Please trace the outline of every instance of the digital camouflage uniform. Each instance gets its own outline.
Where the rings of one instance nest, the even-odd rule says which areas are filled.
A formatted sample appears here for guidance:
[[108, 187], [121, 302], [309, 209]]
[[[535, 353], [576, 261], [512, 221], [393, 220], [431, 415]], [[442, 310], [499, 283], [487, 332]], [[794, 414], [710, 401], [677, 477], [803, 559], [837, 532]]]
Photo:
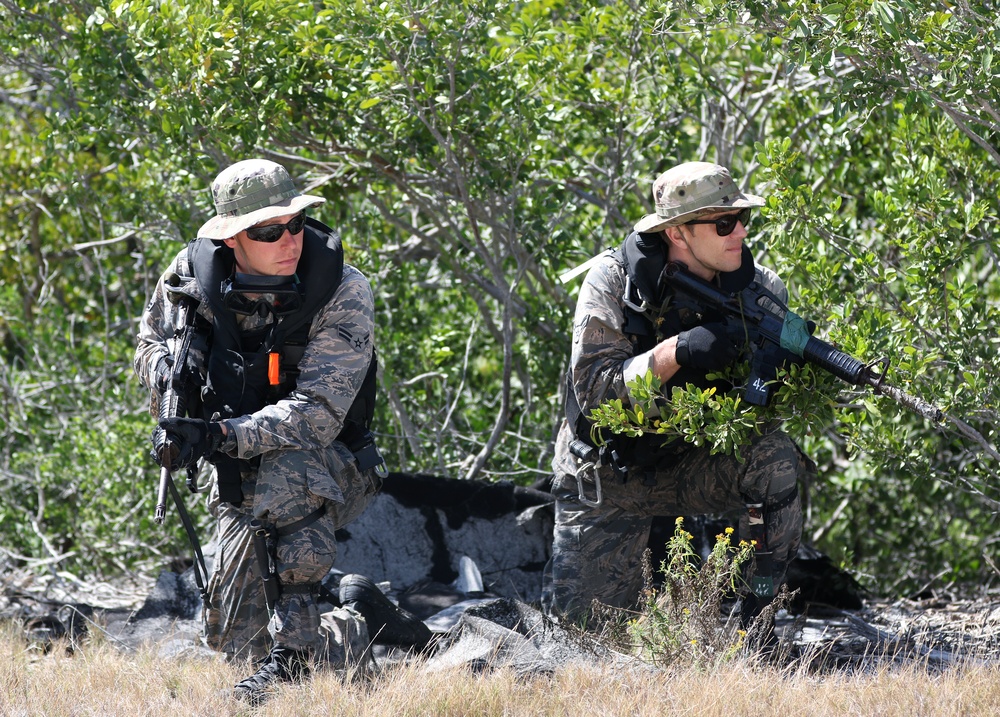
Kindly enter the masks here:
[[[555, 444], [553, 492], [556, 498], [553, 553], [546, 570], [541, 602], [550, 613], [576, 618], [586, 615], [594, 600], [615, 607], [635, 607], [642, 587], [642, 561], [653, 517], [741, 512], [740, 538], [750, 539], [747, 503], [765, 503], [766, 546], [773, 552], [773, 587], [778, 588], [801, 539], [802, 517], [796, 483], [815, 467], [787, 435], [774, 428], [740, 448], [745, 462], [681, 442], [672, 443], [651, 465], [629, 467], [624, 482], [608, 464], [596, 467], [603, 495], [597, 506], [593, 469], [581, 473], [586, 501], [581, 501], [577, 478], [583, 462], [569, 451], [574, 435], [569, 422], [564, 419]], [[627, 275], [624, 248], [598, 257], [585, 278], [576, 306], [568, 386], [585, 417], [603, 402], [614, 399], [630, 402], [626, 383], [649, 367], [649, 352], [637, 346], [625, 330], [627, 315]], [[695, 161], [678, 166], [659, 176], [652, 189], [657, 213], [642, 218], [630, 240], [641, 234], [665, 257], [667, 245], [659, 246], [662, 230], [711, 213], [763, 205], [762, 198], [741, 193], [725, 168]], [[772, 271], [756, 266], [756, 280], [784, 303], [788, 291]], [[705, 373], [684, 366], [670, 382], [708, 385]], [[671, 323], [660, 321], [655, 341], [678, 334], [663, 328]], [[745, 249], [744, 263], [751, 258]]]
[[[367, 373], [373, 354], [374, 301], [369, 283], [357, 269], [345, 265], [342, 282], [333, 297], [313, 318], [295, 389], [289, 396], [252, 414], [226, 420], [237, 445], [228, 454], [241, 459], [260, 458], [258, 467], [242, 474], [243, 503], [237, 506], [221, 501], [214, 481], [207, 504], [218, 520], [218, 539], [213, 570], [208, 585], [209, 608], [203, 612], [207, 644], [232, 656], [265, 656], [273, 644], [297, 650], [323, 650], [324, 644], [313, 586], [329, 572], [337, 553], [335, 531], [362, 513], [381, 483], [372, 470], [360, 472], [351, 451], [335, 439]], [[172, 348], [173, 324], [177, 317], [177, 307], [167, 299], [161, 279], [142, 317], [134, 363], [137, 375], [146, 387], [154, 386], [154, 367]], [[278, 526], [277, 573], [283, 589], [270, 622], [248, 524], [255, 518]], [[199, 303], [199, 313], [211, 324], [211, 309], [187, 267], [186, 247], [167, 269], [184, 277], [181, 290]], [[323, 517], [288, 535], [280, 535], [281, 528], [304, 518], [325, 505]], [[250, 331], [273, 318], [240, 317], [240, 331]], [[204, 373], [205, 356], [195, 354], [190, 361]], [[152, 391], [152, 414], [157, 415], [157, 393]]]
[[[606, 605], [625, 607], [635, 605], [642, 587], [641, 557], [647, 546], [653, 516], [712, 514], [741, 510], [740, 536], [750, 536], [745, 504], [753, 502], [773, 503], [788, 496], [809, 468], [809, 462], [787, 435], [777, 430], [754, 438], [751, 446], [742, 448], [744, 463], [729, 455], [709, 455], [709, 448], [679, 447], [679, 453], [658, 465], [651, 486], [634, 474], [623, 483], [608, 466], [598, 467], [602, 490], [601, 506], [597, 507], [580, 502], [576, 478], [582, 462], [568, 450], [573, 433], [564, 420], [557, 438], [554, 458], [556, 509], [552, 558], [548, 566], [543, 597], [546, 610], [575, 617], [585, 612], [595, 599]], [[571, 360], [572, 387], [585, 413], [609, 399], [629, 401], [622, 365], [634, 355], [632, 345], [623, 332], [625, 271], [616, 254], [608, 255], [589, 271], [580, 293], [575, 314]], [[802, 528], [801, 508], [797, 496], [778, 510], [766, 511], [767, 543], [773, 554], [775, 587], [783, 581], [787, 565], [797, 550]], [[787, 293], [775, 274], [758, 266], [758, 279], [783, 300]], [[594, 480], [589, 472], [584, 476], [586, 497], [594, 499]]]

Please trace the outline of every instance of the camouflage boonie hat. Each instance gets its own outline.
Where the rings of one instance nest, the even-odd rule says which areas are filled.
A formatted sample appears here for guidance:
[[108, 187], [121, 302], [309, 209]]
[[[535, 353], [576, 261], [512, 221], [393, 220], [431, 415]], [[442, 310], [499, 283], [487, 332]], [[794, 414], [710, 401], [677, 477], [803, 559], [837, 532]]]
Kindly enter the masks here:
[[307, 207], [323, 203], [325, 199], [318, 196], [300, 194], [296, 189], [290, 175], [282, 165], [264, 159], [252, 159], [235, 163], [222, 171], [213, 182], [211, 189], [217, 215], [201, 226], [198, 237], [216, 240], [227, 239], [263, 221], [287, 215], [296, 214]]
[[763, 197], [743, 193], [735, 183], [728, 169], [719, 165], [705, 162], [688, 162], [676, 166], [660, 175], [653, 184], [652, 192], [656, 213], [644, 216], [635, 226], [635, 230], [642, 233], [658, 231], [671, 226], [679, 225], [705, 215], [726, 209], [764, 206]]

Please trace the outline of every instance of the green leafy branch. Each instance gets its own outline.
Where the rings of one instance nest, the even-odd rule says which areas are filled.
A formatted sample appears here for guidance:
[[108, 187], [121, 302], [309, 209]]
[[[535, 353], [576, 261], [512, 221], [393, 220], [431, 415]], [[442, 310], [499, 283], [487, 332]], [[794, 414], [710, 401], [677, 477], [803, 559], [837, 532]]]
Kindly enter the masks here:
[[758, 430], [759, 418], [757, 408], [744, 403], [739, 396], [732, 393], [719, 393], [715, 387], [702, 389], [691, 384], [673, 388], [669, 397], [663, 394], [661, 380], [649, 372], [626, 383], [632, 400], [630, 409], [621, 399], [613, 399], [592, 410], [590, 418], [593, 422], [592, 439], [599, 443], [602, 428], [614, 434], [636, 437], [646, 434], [662, 435], [665, 442], [679, 439], [697, 446], [709, 446], [712, 454], [723, 453], [739, 456], [738, 447], [746, 442], [752, 432]]
[[631, 400], [629, 405], [620, 399], [610, 399], [591, 411], [591, 440], [600, 445], [605, 430], [616, 435], [635, 437], [651, 434], [663, 436], [665, 443], [679, 439], [698, 447], [708, 446], [712, 455], [721, 454], [732, 455], [743, 461], [739, 447], [748, 445], [752, 436], [779, 422], [793, 435], [804, 436], [812, 433], [815, 426], [828, 426], [835, 422], [836, 395], [841, 387], [834, 378], [807, 365], [794, 365], [786, 369], [779, 369], [771, 404], [767, 407], [754, 406], [743, 401], [740, 387], [747, 377], [736, 368], [724, 374], [710, 374], [709, 379], [726, 379], [738, 388], [723, 392], [714, 387], [702, 388], [689, 384], [683, 387], [674, 386], [668, 396], [664, 393], [662, 381], [650, 371], [626, 383]]

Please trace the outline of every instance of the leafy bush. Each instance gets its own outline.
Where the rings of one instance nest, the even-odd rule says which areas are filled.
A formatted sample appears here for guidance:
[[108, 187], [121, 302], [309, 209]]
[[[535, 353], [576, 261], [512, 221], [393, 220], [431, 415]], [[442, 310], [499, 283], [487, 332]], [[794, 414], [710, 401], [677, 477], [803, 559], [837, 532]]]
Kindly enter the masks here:
[[654, 577], [649, 550], [645, 556], [645, 586], [638, 612], [613, 608], [594, 603], [596, 626], [603, 638], [618, 649], [629, 652], [658, 667], [697, 668], [716, 668], [747, 652], [759, 650], [777, 609], [787, 605], [789, 595], [784, 589], [745, 630], [739, 623], [738, 612], [726, 615], [735, 607], [737, 597], [746, 586], [745, 577], [754, 564], [753, 544], [745, 541], [732, 545], [733, 528], [727, 528], [716, 537], [716, 541], [704, 559], [694, 550], [693, 535], [684, 529], [683, 518], [677, 518], [673, 534], [666, 544], [666, 555]]
[[639, 651], [648, 661], [660, 666], [675, 664], [714, 666], [734, 657], [742, 646], [747, 633], [732, 621], [721, 624], [723, 597], [733, 597], [744, 584], [743, 572], [753, 562], [753, 546], [744, 540], [737, 546], [731, 545], [732, 527], [715, 537], [716, 542], [701, 566], [692, 545], [693, 536], [683, 529], [683, 518], [677, 518], [674, 534], [666, 544], [667, 556], [660, 566], [663, 582], [659, 591], [647, 587], [642, 615], [630, 624], [630, 633]]
[[[938, 427], [879, 398], [800, 373], [801, 392], [782, 394], [785, 425], [820, 465], [821, 482], [809, 487], [808, 535], [892, 591], [992, 580], [985, 553], [997, 536], [997, 339], [1000, 283], [991, 228], [999, 213], [1000, 155], [989, 141], [998, 112], [992, 48], [1000, 45], [990, 9], [972, 3], [930, 6], [898, 0], [833, 3], [728, 1], [639, 4], [629, 1], [448, 2], [267, 0], [248, 3], [87, 1], [6, 3], [0, 11], [0, 187], [0, 434], [1, 541], [32, 560], [89, 570], [141, 564], [132, 540], [169, 550], [175, 539], [149, 526], [142, 497], [156, 482], [144, 445], [144, 397], [128, 370], [137, 318], [160, 270], [212, 211], [206, 188], [223, 165], [253, 155], [284, 161], [304, 188], [328, 198], [319, 218], [343, 230], [349, 259], [372, 279], [377, 295], [381, 396], [376, 425], [394, 468], [531, 482], [548, 474], [576, 287], [559, 282], [561, 272], [616, 244], [649, 206], [649, 183], [677, 160], [718, 160], [769, 201], [753, 226], [754, 254], [785, 278], [796, 312], [819, 323], [821, 336], [865, 361], [891, 359], [889, 381], [946, 409], [948, 420]], [[702, 439], [730, 447], [754, 419], [728, 397], [687, 395], [690, 409], [736, 418]]]

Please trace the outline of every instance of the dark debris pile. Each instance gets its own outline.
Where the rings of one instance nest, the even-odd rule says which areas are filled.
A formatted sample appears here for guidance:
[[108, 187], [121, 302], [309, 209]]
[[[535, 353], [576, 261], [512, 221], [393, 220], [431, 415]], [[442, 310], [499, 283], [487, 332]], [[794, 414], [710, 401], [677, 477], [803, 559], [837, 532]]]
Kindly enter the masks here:
[[[986, 595], [977, 599], [937, 598], [922, 600], [868, 600], [859, 610], [844, 610], [810, 602], [803, 613], [779, 612], [776, 625], [781, 642], [775, 658], [785, 665], [799, 665], [815, 671], [869, 672], [891, 665], [918, 664], [932, 670], [1000, 661], [1000, 595]], [[183, 614], [190, 606], [189, 588], [181, 577], [165, 572], [155, 584], [137, 578], [130, 584], [89, 583], [57, 572], [41, 578], [8, 570], [0, 582], [0, 620], [22, 631], [36, 649], [47, 651], [55, 644], [65, 644], [67, 650], [74, 650], [96, 634], [127, 651], [147, 642], [158, 646], [161, 655], [213, 657], [200, 641], [197, 616]], [[503, 597], [493, 601], [473, 600], [444, 633], [432, 615], [426, 622], [441, 634], [435, 654], [429, 656], [429, 667], [464, 663], [480, 671], [487, 656], [495, 660], [509, 657], [509, 666], [524, 672], [545, 672], [572, 659], [575, 649], [583, 662], [620, 662], [621, 657], [596, 645], [582, 645], [578, 637], [560, 629], [531, 607]], [[475, 654], [463, 652], [473, 646]]]

